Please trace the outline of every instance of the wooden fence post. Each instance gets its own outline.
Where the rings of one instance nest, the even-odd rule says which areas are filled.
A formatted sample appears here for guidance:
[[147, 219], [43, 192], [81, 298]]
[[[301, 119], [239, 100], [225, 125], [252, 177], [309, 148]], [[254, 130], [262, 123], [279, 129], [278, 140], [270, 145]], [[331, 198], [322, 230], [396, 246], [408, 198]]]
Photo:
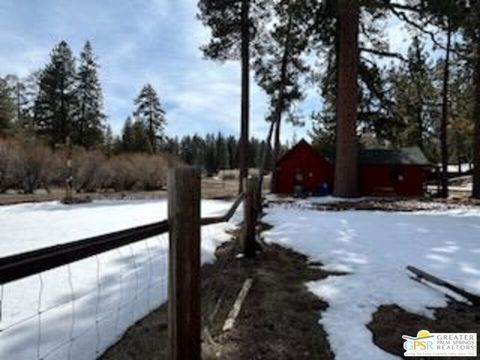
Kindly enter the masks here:
[[244, 255], [251, 258], [255, 256], [256, 244], [256, 231], [257, 209], [257, 198], [258, 178], [254, 176], [249, 177], [244, 179], [244, 184], [243, 188], [245, 193], [244, 202], [245, 231], [244, 234], [243, 243]]
[[262, 182], [260, 177], [257, 178], [256, 193], [256, 219], [258, 220], [263, 211], [262, 196], [262, 190], [263, 192], [262, 186], [263, 182]]
[[169, 277], [168, 312], [168, 358], [172, 360], [201, 359], [201, 286], [200, 263], [200, 170], [189, 167], [178, 167], [170, 170], [168, 176], [168, 219], [170, 228], [169, 241]]

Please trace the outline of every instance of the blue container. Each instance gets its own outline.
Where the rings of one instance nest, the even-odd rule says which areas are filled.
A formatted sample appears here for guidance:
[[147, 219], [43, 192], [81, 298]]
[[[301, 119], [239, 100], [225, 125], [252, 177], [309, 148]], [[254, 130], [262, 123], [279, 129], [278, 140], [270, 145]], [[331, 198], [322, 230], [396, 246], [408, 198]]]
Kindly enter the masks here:
[[317, 192], [318, 196], [327, 196], [331, 194], [331, 188], [328, 183], [324, 182], [323, 182], [319, 184], [317, 188]]

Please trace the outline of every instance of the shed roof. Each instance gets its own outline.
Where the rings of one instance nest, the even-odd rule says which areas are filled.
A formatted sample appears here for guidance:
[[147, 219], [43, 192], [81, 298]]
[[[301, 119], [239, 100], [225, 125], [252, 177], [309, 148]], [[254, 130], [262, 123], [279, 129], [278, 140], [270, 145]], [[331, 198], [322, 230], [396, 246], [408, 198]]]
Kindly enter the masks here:
[[[419, 147], [406, 147], [408, 148], [394, 149], [364, 149], [359, 151], [359, 163], [366, 165], [407, 165], [430, 166], [431, 164]], [[303, 139], [291, 149], [284, 157], [293, 150], [300, 144], [306, 144], [314, 150], [309, 143]], [[324, 156], [333, 163], [335, 160], [335, 153], [331, 153]]]
[[361, 151], [359, 161], [361, 164], [380, 165], [414, 165], [427, 166], [431, 164], [419, 147], [407, 147], [409, 148], [395, 149], [369, 149]]

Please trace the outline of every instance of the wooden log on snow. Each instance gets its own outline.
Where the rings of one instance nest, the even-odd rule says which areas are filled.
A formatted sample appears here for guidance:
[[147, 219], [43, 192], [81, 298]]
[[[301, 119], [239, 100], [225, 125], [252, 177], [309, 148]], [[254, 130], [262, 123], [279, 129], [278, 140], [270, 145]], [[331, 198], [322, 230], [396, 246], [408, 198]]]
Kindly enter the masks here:
[[237, 318], [239, 314], [243, 303], [252, 285], [253, 279], [249, 278], [245, 280], [245, 281], [230, 312], [229, 313], [223, 327], [223, 331], [228, 331], [232, 329]]
[[451, 291], [460, 295], [471, 302], [473, 305], [480, 306], [480, 296], [475, 295], [446, 281], [439, 278], [424, 271], [412, 266], [407, 266], [407, 270], [417, 276], [417, 278], [430, 282], [434, 284], [445, 288]]

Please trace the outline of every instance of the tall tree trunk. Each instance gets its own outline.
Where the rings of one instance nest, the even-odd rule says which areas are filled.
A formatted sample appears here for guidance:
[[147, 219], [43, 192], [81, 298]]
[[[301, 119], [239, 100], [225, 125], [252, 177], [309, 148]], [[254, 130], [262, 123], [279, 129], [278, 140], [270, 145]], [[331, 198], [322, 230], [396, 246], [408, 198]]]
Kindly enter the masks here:
[[241, 92], [241, 131], [239, 157], [239, 192], [243, 192], [243, 179], [248, 176], [248, 163], [249, 141], [249, 63], [250, 59], [249, 52], [250, 39], [249, 28], [249, 0], [242, 0], [241, 9]]
[[[424, 152], [424, 132], [423, 111], [423, 107], [424, 101], [423, 96], [422, 87], [419, 81], [415, 81], [416, 97], [416, 128], [415, 142], [418, 147]], [[419, 64], [422, 60], [422, 55], [419, 47], [416, 45], [415, 50], [416, 58], [414, 72], [411, 76], [415, 78], [415, 77], [419, 76], [420, 71], [423, 75], [424, 74]]]
[[281, 129], [281, 114], [280, 117], [277, 119], [276, 124], [274, 136], [274, 144], [273, 159], [276, 163], [278, 160], [280, 156], [280, 151], [281, 143], [280, 139]]
[[[271, 140], [275, 123], [272, 118], [272, 120], [270, 123], [269, 131], [266, 139], [264, 143], [263, 142], [261, 161], [259, 169], [259, 178], [260, 185], [259, 187], [261, 191], [263, 184], [263, 179], [265, 172], [266, 165], [267, 159], [267, 154], [271, 149]], [[275, 171], [275, 163], [272, 172], [272, 177], [273, 179], [273, 174]], [[273, 190], [273, 187], [270, 188]]]
[[289, 10], [289, 15], [282, 59], [280, 74], [280, 87], [278, 97], [272, 120], [276, 123], [274, 141], [273, 162], [274, 166], [272, 172], [271, 184], [270, 185], [272, 191], [275, 192], [277, 187], [277, 179], [276, 164], [280, 156], [281, 141], [280, 140], [282, 115], [284, 111], [285, 97], [285, 90], [287, 79], [287, 70], [289, 58], [290, 46], [290, 36], [292, 25], [292, 14]]
[[441, 177], [441, 187], [440, 196], [444, 197], [448, 197], [448, 162], [449, 158], [448, 153], [447, 134], [448, 118], [448, 112], [449, 102], [448, 98], [449, 82], [449, 70], [451, 39], [451, 31], [450, 20], [448, 19], [447, 39], [446, 48], [444, 69], [443, 78], [442, 101], [441, 135], [440, 133], [441, 151], [442, 170]]
[[336, 135], [336, 151], [334, 192], [336, 196], [349, 197], [358, 195], [358, 165], [357, 138], [356, 134], [358, 97], [357, 90], [358, 54], [359, 8], [358, 0], [337, 0], [338, 12], [337, 10], [339, 33], [338, 74], [338, 81], [336, 111], [337, 118]]
[[461, 167], [462, 161], [461, 155], [462, 151], [462, 146], [460, 136], [458, 132], [456, 134], [456, 153], [458, 169], [459, 175], [462, 171], [462, 165]]
[[[480, 199], [480, 46], [479, 39], [476, 40], [475, 47], [474, 86], [474, 109], [473, 113], [474, 123], [474, 135], [473, 144], [474, 142], [473, 167], [473, 186], [472, 197], [476, 199]], [[478, 19], [480, 23], [480, 14]]]

